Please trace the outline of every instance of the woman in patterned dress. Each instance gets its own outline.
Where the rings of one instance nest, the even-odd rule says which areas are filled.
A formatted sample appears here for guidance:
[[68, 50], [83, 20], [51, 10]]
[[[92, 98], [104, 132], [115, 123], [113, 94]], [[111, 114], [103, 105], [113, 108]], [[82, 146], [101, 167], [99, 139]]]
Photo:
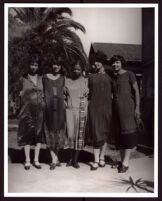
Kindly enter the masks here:
[[44, 74], [43, 81], [45, 100], [45, 134], [47, 146], [49, 148], [51, 157], [52, 158], [52, 162], [50, 165], [50, 170], [54, 170], [56, 166], [60, 166], [61, 165], [58, 158], [58, 153], [60, 149], [64, 148], [65, 139], [66, 123], [65, 103], [64, 102], [64, 87], [65, 81], [64, 77], [61, 72], [62, 72], [61, 58], [51, 62], [51, 72], [45, 75]]
[[122, 69], [125, 65], [125, 60], [122, 56], [118, 55], [114, 55], [111, 59], [111, 64], [115, 75], [113, 80], [114, 96], [115, 112], [118, 120], [118, 124], [120, 129], [119, 137], [119, 141], [121, 152], [121, 164], [120, 164], [118, 169], [119, 173], [122, 173], [127, 171], [129, 166], [129, 162], [130, 156], [132, 149], [133, 148], [137, 145], [137, 122], [140, 116], [140, 99], [138, 87], [137, 83], [136, 78], [133, 72]]
[[73, 71], [72, 79], [66, 79], [65, 83], [65, 87], [67, 99], [67, 107], [66, 111], [67, 115], [67, 129], [68, 141], [68, 145], [70, 149], [70, 159], [68, 163], [67, 162], [67, 166], [73, 166], [74, 168], [78, 168], [80, 167], [78, 163], [79, 151], [83, 149], [84, 148], [85, 136], [85, 129], [87, 113], [87, 108], [88, 102], [87, 98], [88, 94], [88, 80], [82, 76], [83, 68], [82, 63], [78, 61], [75, 65]]
[[39, 62], [38, 58], [33, 56], [30, 61], [28, 74], [24, 77], [21, 77], [20, 81], [20, 85], [19, 85], [21, 89], [20, 93], [21, 101], [21, 107], [19, 115], [18, 139], [18, 145], [20, 146], [24, 146], [25, 156], [25, 162], [24, 166], [25, 170], [29, 170], [30, 168], [30, 147], [31, 145], [35, 145], [35, 151], [34, 162], [33, 164], [36, 168], [41, 169], [41, 166], [39, 162], [39, 154], [41, 146], [41, 144], [43, 141], [43, 130], [44, 110], [43, 89], [42, 81], [42, 77], [38, 73]]

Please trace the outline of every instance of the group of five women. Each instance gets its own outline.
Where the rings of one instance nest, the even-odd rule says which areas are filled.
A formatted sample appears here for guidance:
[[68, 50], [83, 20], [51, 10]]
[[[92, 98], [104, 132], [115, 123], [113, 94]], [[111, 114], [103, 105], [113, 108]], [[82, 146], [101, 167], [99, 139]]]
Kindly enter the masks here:
[[105, 167], [105, 154], [109, 135], [111, 131], [112, 117], [112, 101], [114, 106], [114, 111], [117, 118], [115, 124], [119, 129], [119, 140], [121, 151], [121, 162], [119, 163], [118, 170], [119, 173], [126, 172], [129, 166], [129, 160], [132, 148], [137, 145], [137, 121], [140, 116], [139, 101], [139, 92], [135, 76], [132, 72], [124, 70], [125, 61], [123, 57], [115, 54], [110, 60], [113, 71], [113, 77], [111, 77], [105, 72], [104, 63], [107, 58], [105, 54], [101, 52], [97, 52], [95, 56], [94, 66], [93, 64], [94, 73], [89, 74], [86, 78], [83, 74], [84, 67], [79, 60], [74, 64], [73, 70], [70, 79], [62, 75], [62, 65], [61, 60], [57, 59], [51, 62], [51, 71], [43, 76], [38, 75], [39, 61], [37, 58], [31, 59], [27, 76], [21, 78], [21, 107], [19, 115], [18, 144], [24, 146], [25, 156], [25, 160], [24, 167], [26, 170], [30, 169], [30, 146], [35, 144], [35, 152], [33, 165], [40, 170], [42, 165], [39, 162], [39, 154], [42, 143], [46, 143], [50, 151], [52, 161], [50, 165], [50, 170], [54, 170], [56, 166], [60, 166], [58, 155], [59, 150], [64, 148], [66, 144], [70, 150], [70, 157], [66, 166], [73, 166], [75, 169], [80, 167], [78, 163], [79, 151], [84, 149], [85, 143], [85, 130], [92, 142], [94, 153], [94, 161], [91, 165], [91, 170], [96, 170], [100, 167]]

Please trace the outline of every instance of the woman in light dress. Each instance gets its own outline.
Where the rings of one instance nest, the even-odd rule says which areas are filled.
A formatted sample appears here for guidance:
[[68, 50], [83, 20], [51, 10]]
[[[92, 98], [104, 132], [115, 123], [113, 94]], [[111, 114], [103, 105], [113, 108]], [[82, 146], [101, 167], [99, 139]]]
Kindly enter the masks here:
[[89, 90], [88, 89], [88, 80], [83, 75], [83, 71], [84, 69], [82, 63], [79, 61], [77, 61], [74, 66], [72, 74], [72, 76], [70, 79], [66, 79], [65, 84], [65, 88], [67, 103], [66, 115], [67, 125], [68, 146], [70, 149], [70, 157], [67, 166], [73, 166], [74, 168], [78, 168], [80, 167], [78, 163], [79, 151], [83, 149], [84, 148], [85, 138], [85, 128], [87, 116], [87, 109], [88, 101], [87, 99]]

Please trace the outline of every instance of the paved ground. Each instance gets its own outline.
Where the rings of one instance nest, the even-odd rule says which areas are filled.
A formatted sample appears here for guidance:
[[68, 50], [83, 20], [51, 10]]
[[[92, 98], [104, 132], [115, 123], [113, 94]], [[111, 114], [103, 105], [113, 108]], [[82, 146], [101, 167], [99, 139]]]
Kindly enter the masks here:
[[[9, 193], [65, 193], [69, 192], [73, 193], [77, 192], [78, 193], [122, 193], [126, 192], [127, 188], [131, 186], [130, 176], [134, 182], [141, 178], [144, 182], [144, 186], [149, 190], [153, 191], [152, 184], [153, 186], [153, 158], [144, 157], [139, 159], [132, 159], [130, 164], [130, 168], [127, 173], [119, 174], [116, 169], [112, 169], [108, 164], [105, 168], [100, 168], [96, 171], [90, 171], [89, 165], [81, 164], [81, 169], [75, 169], [71, 167], [67, 168], [63, 162], [62, 167], [57, 167], [54, 171], [50, 171], [48, 164], [42, 164], [42, 169], [38, 170], [33, 167], [28, 171], [23, 170], [23, 165], [14, 163], [9, 163], [9, 180], [8, 189]], [[139, 187], [135, 187], [138, 193], [147, 193], [146, 189], [141, 189], [142, 185]], [[132, 188], [128, 192], [133, 193], [137, 192]], [[123, 179], [126, 182], [121, 183]]]
[[[60, 159], [62, 162], [62, 167], [57, 167], [54, 171], [50, 171], [48, 163], [50, 162], [50, 156], [44, 144], [41, 151], [40, 157], [42, 164], [42, 169], [38, 170], [32, 166], [29, 171], [25, 171], [23, 167], [24, 154], [21, 148], [17, 147], [16, 142], [16, 128], [14, 129], [11, 125], [9, 126], [13, 128], [9, 132], [8, 142], [9, 152], [8, 175], [8, 192], [11, 193], [63, 193], [60, 195], [64, 196], [63, 192], [64, 193], [126, 193], [129, 187], [128, 193], [148, 193], [153, 192], [154, 178], [154, 158], [146, 155], [136, 150], [132, 153], [129, 170], [125, 173], [121, 174], [117, 173], [117, 170], [111, 168], [111, 164], [112, 160], [119, 160], [120, 156], [119, 153], [109, 148], [107, 150], [106, 158], [108, 163], [105, 168], [100, 168], [96, 171], [90, 171], [90, 167], [87, 163], [93, 160], [92, 147], [86, 147], [84, 152], [81, 153], [80, 160], [80, 169], [75, 169], [72, 167], [66, 167], [66, 163], [68, 154], [67, 150], [62, 151], [60, 154]], [[32, 152], [33, 155], [33, 149]]]

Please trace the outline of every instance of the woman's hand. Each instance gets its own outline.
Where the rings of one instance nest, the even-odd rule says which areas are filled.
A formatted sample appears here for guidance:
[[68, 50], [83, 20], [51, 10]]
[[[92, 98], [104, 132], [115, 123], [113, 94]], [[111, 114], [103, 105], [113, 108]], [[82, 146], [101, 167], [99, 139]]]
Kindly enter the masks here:
[[135, 112], [135, 118], [138, 120], [140, 117], [140, 111], [138, 107], [136, 107]]

